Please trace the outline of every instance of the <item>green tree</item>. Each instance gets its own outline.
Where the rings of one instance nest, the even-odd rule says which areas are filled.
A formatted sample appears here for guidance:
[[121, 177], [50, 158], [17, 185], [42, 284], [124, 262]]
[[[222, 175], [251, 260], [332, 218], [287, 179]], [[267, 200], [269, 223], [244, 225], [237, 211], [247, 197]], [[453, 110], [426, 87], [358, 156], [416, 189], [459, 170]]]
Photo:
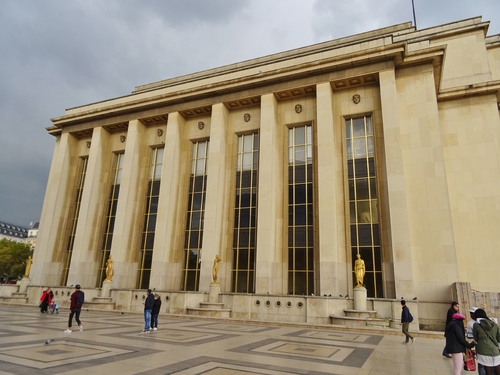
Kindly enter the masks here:
[[21, 243], [4, 239], [0, 239], [0, 276], [3, 280], [6, 276], [9, 279], [25, 276], [24, 275], [26, 261], [32, 254], [32, 250], [30, 244]]

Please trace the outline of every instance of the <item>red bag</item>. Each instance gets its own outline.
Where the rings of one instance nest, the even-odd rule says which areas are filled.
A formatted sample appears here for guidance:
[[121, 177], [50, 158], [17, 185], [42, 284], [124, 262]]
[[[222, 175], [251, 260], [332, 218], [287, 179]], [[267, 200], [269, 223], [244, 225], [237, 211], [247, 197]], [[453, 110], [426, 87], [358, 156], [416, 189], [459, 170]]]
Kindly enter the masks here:
[[471, 349], [467, 349], [465, 354], [464, 357], [464, 370], [469, 371], [476, 371], [476, 364], [473, 353]]

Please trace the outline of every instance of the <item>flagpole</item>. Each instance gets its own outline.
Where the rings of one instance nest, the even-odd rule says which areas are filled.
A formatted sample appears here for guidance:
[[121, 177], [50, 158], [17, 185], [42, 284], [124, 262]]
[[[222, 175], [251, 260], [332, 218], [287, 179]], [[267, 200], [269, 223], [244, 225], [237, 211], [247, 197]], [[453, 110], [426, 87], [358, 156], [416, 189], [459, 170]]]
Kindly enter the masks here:
[[412, 0], [412, 4], [413, 18], [415, 29], [417, 29], [416, 15], [415, 10], [414, 0]]

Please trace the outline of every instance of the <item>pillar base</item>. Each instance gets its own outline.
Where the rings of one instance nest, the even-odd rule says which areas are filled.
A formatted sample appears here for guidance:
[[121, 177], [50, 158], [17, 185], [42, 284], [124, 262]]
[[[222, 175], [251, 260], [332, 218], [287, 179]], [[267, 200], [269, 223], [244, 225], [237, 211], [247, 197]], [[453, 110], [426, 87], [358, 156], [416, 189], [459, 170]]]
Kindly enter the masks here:
[[27, 292], [27, 288], [30, 284], [31, 283], [31, 279], [29, 277], [25, 277], [20, 280], [19, 289], [19, 293], [25, 293]]
[[209, 289], [209, 302], [215, 302], [215, 303], [219, 302], [220, 286], [220, 284], [210, 284]]
[[112, 284], [112, 281], [104, 281], [102, 287], [101, 292], [101, 296], [99, 297], [110, 297], [110, 292]]
[[354, 291], [354, 310], [365, 311], [367, 310], [367, 289], [363, 287], [355, 287], [353, 291]]

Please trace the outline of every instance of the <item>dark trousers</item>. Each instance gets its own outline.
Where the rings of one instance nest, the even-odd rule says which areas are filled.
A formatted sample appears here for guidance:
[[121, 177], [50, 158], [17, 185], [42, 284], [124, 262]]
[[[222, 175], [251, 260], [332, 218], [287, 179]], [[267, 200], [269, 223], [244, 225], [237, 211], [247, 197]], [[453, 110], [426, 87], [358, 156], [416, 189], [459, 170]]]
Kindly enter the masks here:
[[413, 340], [413, 336], [409, 333], [409, 329], [410, 323], [408, 322], [402, 322], [402, 332], [405, 334], [406, 338], [406, 342], [409, 342], [410, 339]]
[[81, 322], [79, 318], [80, 317], [81, 309], [82, 308], [74, 308], [70, 310], [70, 313], [68, 323], [68, 327], [71, 328], [72, 326], [73, 315], [74, 317], [75, 315], [75, 319], [79, 326], [80, 324], [81, 326]]
[[151, 317], [151, 328], [157, 328], [158, 326], [158, 314], [152, 314]]

